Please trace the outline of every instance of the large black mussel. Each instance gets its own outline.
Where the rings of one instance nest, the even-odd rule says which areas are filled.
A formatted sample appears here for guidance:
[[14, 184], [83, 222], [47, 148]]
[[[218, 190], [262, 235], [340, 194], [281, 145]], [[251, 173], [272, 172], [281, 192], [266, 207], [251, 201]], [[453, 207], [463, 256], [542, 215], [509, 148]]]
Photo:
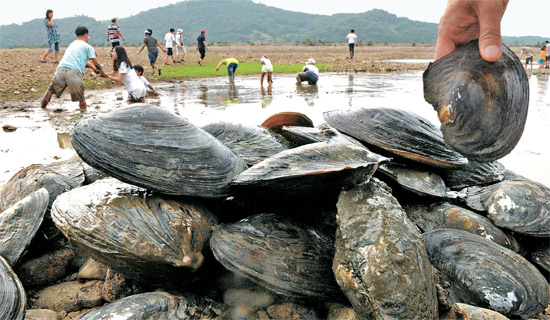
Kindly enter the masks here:
[[379, 162], [386, 159], [369, 151], [365, 148], [356, 145], [350, 144], [323, 142], [318, 142], [283, 151], [257, 164], [238, 175], [230, 182], [231, 186], [243, 193], [249, 193], [278, 196], [282, 195], [295, 196], [315, 193], [326, 191], [338, 190], [342, 187], [349, 187], [361, 182], [368, 180], [377, 168]]
[[447, 188], [442, 178], [437, 174], [425, 169], [415, 168], [411, 166], [406, 166], [395, 163], [385, 163], [380, 165], [376, 172], [376, 176], [386, 181], [388, 179], [396, 183], [401, 187], [409, 191], [422, 196], [427, 196], [443, 198], [447, 196]]
[[469, 159], [483, 162], [496, 160], [506, 155], [515, 147], [522, 135], [526, 120], [529, 101], [529, 88], [527, 76], [521, 63], [514, 52], [503, 44], [503, 56], [497, 62], [487, 62], [480, 56], [478, 41], [474, 40], [455, 51], [429, 65], [423, 76], [425, 100], [434, 106], [441, 124], [445, 142]]
[[493, 310], [510, 317], [528, 317], [543, 311], [548, 305], [550, 301], [547, 281], [537, 268], [520, 255], [480, 236], [462, 230], [452, 229], [438, 229], [424, 233], [424, 238], [431, 263], [443, 274], [451, 285], [450, 289], [455, 297], [461, 302]]
[[17, 276], [8, 263], [1, 255], [0, 257], [0, 319], [5, 320], [22, 320], [25, 318], [26, 296], [23, 286]]
[[480, 186], [503, 181], [505, 169], [502, 164], [496, 161], [490, 162], [483, 162], [469, 161], [468, 165], [464, 167], [453, 169], [441, 170], [440, 173], [445, 182], [446, 186], [453, 190], [458, 190], [472, 186]]
[[0, 256], [4, 257], [12, 267], [18, 261], [24, 251], [33, 239], [41, 224], [48, 206], [48, 202], [49, 198], [48, 193], [44, 187], [26, 197], [0, 214]]
[[438, 302], [434, 275], [420, 234], [414, 223], [410, 221], [398, 202], [391, 194], [391, 189], [374, 177], [369, 183], [359, 185], [348, 191], [342, 191], [338, 200], [337, 229], [335, 246], [336, 250], [333, 266], [333, 271], [338, 283], [353, 306], [356, 313], [362, 319], [438, 319]]
[[363, 146], [361, 142], [349, 136], [343, 134], [325, 123], [314, 128], [302, 126], [286, 126], [282, 127], [282, 135], [295, 145], [298, 146], [311, 143], [328, 141], [355, 144], [359, 146]]
[[247, 165], [251, 166], [261, 161], [266, 159], [275, 154], [288, 149], [289, 145], [285, 138], [264, 127], [258, 126], [249, 126], [225, 122], [215, 122], [202, 127], [202, 129], [214, 136], [245, 161]]
[[180, 283], [185, 281], [190, 272], [196, 270], [203, 262], [202, 250], [208, 245], [212, 227], [217, 222], [211, 212], [198, 201], [172, 198], [151, 194], [140, 188], [123, 183], [111, 178], [106, 178], [87, 186], [81, 187], [61, 195], [53, 204], [51, 214], [56, 225], [70, 241], [74, 245], [93, 258], [106, 264], [120, 272], [142, 281], [161, 281], [165, 283]]
[[228, 182], [236, 175], [247, 168], [245, 162], [219, 141], [203, 130], [190, 123], [186, 120], [158, 107], [147, 104], [135, 104], [131, 106], [115, 110], [109, 113], [81, 119], [75, 126], [71, 136], [73, 146], [81, 158], [91, 166], [97, 168], [122, 181], [166, 194], [185, 195], [213, 198], [226, 196], [228, 192]]
[[450, 168], [466, 165], [469, 161], [444, 143], [442, 132], [427, 120], [415, 114], [402, 110], [383, 108], [356, 108], [324, 112], [324, 118], [327, 123], [338, 130], [363, 142], [392, 154], [417, 162], [437, 167]]
[[219, 225], [215, 228], [210, 241], [211, 248], [217, 260], [231, 271], [244, 276], [261, 285], [279, 294], [305, 299], [340, 300], [342, 296], [331, 270], [332, 259], [334, 254], [333, 239], [318, 230], [301, 225], [277, 215], [271, 214], [260, 214], [240, 221], [236, 223]]
[[151, 319], [164, 320], [200, 320], [219, 319], [222, 315], [222, 305], [211, 300], [189, 296], [177, 296], [164, 292], [152, 292], [134, 295], [118, 300], [103, 307], [94, 310], [78, 318], [78, 320], [147, 320]]

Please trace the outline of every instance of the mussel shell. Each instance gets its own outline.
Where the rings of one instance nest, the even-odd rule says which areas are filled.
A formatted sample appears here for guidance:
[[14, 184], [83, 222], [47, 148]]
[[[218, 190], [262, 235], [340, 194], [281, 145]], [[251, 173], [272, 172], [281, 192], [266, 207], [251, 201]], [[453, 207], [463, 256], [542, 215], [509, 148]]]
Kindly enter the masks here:
[[46, 165], [34, 164], [19, 171], [8, 181], [0, 192], [0, 212], [17, 203], [22, 199], [43, 187], [49, 192], [49, 207], [57, 196], [65, 192], [82, 185], [85, 179], [82, 165], [79, 159], [75, 158], [69, 160], [56, 162]]
[[508, 320], [510, 319], [499, 313], [485, 308], [481, 308], [474, 306], [466, 304], [461, 303], [453, 304], [451, 310], [446, 314], [441, 316], [439, 320], [459, 320], [457, 319], [466, 320]]
[[26, 295], [23, 286], [17, 276], [8, 263], [1, 255], [0, 258], [0, 319], [5, 320], [22, 320], [25, 318], [26, 302]]
[[512, 230], [519, 233], [537, 237], [550, 237], [550, 188], [536, 182], [524, 180], [518, 180], [516, 181], [505, 181], [496, 186], [486, 198], [484, 202], [484, 206], [487, 210], [489, 219], [491, 219], [495, 225]]
[[203, 130], [190, 123], [186, 120], [158, 107], [147, 104], [135, 104], [108, 113], [81, 119], [75, 126], [71, 135], [72, 143], [79, 156], [88, 164], [122, 181], [163, 193], [175, 195], [186, 195], [211, 198], [228, 196], [228, 182], [237, 174], [246, 169], [246, 163], [221, 143]]
[[516, 253], [484, 238], [462, 230], [450, 229], [436, 229], [423, 234], [430, 260], [433, 265], [449, 279], [452, 286], [451, 290], [461, 302], [493, 310], [507, 316], [526, 317], [542, 312], [548, 305], [550, 301], [547, 281], [537, 269], [525, 259]]
[[282, 127], [285, 126], [296, 126], [313, 127], [313, 121], [305, 115], [301, 113], [295, 112], [282, 112], [274, 114], [265, 120], [261, 125], [262, 126], [271, 129], [277, 133], [281, 133]]
[[385, 163], [380, 165], [375, 174], [381, 173], [383, 176], [378, 178], [388, 178], [396, 183], [403, 188], [416, 194], [424, 196], [429, 196], [442, 198], [447, 197], [447, 188], [442, 178], [437, 174], [433, 172], [421, 169], [403, 166], [403, 165], [389, 163]]
[[466, 165], [468, 160], [444, 143], [441, 131], [427, 120], [415, 114], [402, 110], [383, 108], [357, 108], [324, 112], [324, 118], [327, 123], [338, 130], [363, 142], [381, 149], [392, 154], [417, 162], [437, 167], [450, 168]]
[[39, 228], [44, 218], [48, 205], [49, 195], [45, 188], [42, 188], [26, 197], [0, 214], [0, 256], [4, 257], [12, 267], [19, 259], [24, 251], [31, 242]]
[[211, 212], [198, 201], [171, 198], [147, 193], [143, 189], [123, 183], [111, 178], [106, 178], [87, 186], [78, 188], [59, 196], [52, 206], [51, 214], [54, 222], [72, 244], [93, 258], [137, 280], [150, 282], [159, 281], [166, 283], [184, 282], [191, 271], [196, 270], [203, 262], [202, 250], [208, 245], [212, 227], [216, 222]]
[[453, 169], [441, 170], [441, 175], [445, 182], [445, 183], [450, 189], [457, 190], [472, 186], [480, 186], [502, 181], [504, 178], [505, 167], [500, 163], [495, 161], [493, 162], [482, 162], [471, 161], [464, 167]]
[[550, 273], [550, 243], [547, 241], [545, 244], [541, 245], [538, 249], [533, 252], [531, 256], [533, 261], [537, 263], [537, 265], [544, 269], [545, 270]]
[[298, 298], [332, 300], [339, 299], [341, 293], [334, 279], [331, 269], [332, 258], [334, 254], [333, 239], [310, 227], [303, 226], [280, 216], [272, 214], [260, 214], [242, 220], [236, 223], [219, 225], [215, 227], [210, 241], [210, 245], [216, 259], [229, 270], [244, 276], [257, 283], [279, 294]]
[[503, 44], [503, 55], [497, 62], [487, 62], [479, 55], [479, 42], [475, 39], [455, 51], [429, 65], [423, 76], [425, 100], [434, 106], [440, 120], [445, 142], [469, 159], [484, 162], [500, 159], [513, 150], [523, 133], [527, 115], [529, 100], [529, 88], [528, 79], [524, 69], [516, 54]]
[[438, 302], [434, 277], [420, 233], [414, 224], [410, 221], [397, 201], [391, 194], [391, 190], [382, 182], [375, 178], [368, 183], [359, 185], [350, 191], [341, 191], [337, 206], [337, 220], [338, 226], [335, 245], [336, 250], [333, 266], [333, 271], [338, 283], [353, 306], [356, 313], [361, 319], [437, 319], [438, 311]]
[[258, 126], [246, 126], [241, 124], [237, 124], [225, 122], [214, 122], [201, 128], [209, 133], [223, 143], [236, 154], [242, 158], [249, 167], [268, 158], [273, 155], [289, 148], [289, 142], [283, 137], [275, 133], [264, 127]]
[[93, 310], [78, 318], [80, 320], [147, 320], [151, 319], [166, 320], [197, 320], [216, 319], [221, 318], [222, 305], [213, 301], [189, 296], [177, 296], [164, 292], [150, 292], [129, 296], [111, 303], [103, 307]]
[[298, 147], [281, 152], [253, 166], [240, 174], [231, 181], [231, 186], [238, 192], [248, 192], [265, 195], [275, 194], [293, 196], [309, 194], [315, 194], [319, 192], [336, 190], [342, 187], [348, 187], [369, 179], [376, 169], [380, 161], [384, 161], [386, 159], [370, 152], [365, 148], [350, 144], [319, 142]]
[[440, 229], [447, 228], [463, 230], [483, 237], [490, 241], [492, 241], [514, 251], [518, 248], [514, 239], [507, 235], [493, 224], [490, 220], [483, 216], [461, 207], [444, 202], [446, 203], [434, 203], [430, 205], [404, 205], [404, 208], [409, 218], [424, 232], [436, 229]]
[[286, 126], [282, 127], [282, 135], [288, 140], [297, 146], [318, 142], [326, 142], [324, 141], [347, 143], [355, 144], [359, 146], [363, 146], [361, 142], [349, 136], [343, 134], [329, 125], [325, 123], [314, 128], [301, 126]]

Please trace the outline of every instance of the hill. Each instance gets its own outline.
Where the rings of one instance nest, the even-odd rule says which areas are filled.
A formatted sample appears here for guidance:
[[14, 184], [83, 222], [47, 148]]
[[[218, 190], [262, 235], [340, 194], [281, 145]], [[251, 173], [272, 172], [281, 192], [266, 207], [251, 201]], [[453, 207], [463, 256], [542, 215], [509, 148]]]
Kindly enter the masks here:
[[[370, 41], [376, 43], [435, 43], [437, 36], [437, 24], [415, 21], [397, 16], [382, 10], [372, 10], [367, 12], [354, 14], [316, 15], [290, 11], [255, 3], [249, 0], [189, 0], [162, 7], [148, 10], [127, 18], [119, 18], [118, 23], [126, 39], [126, 44], [140, 44], [143, 39], [143, 31], [147, 28], [153, 29], [155, 37], [161, 42], [164, 34], [171, 28], [182, 28], [188, 44], [194, 42], [201, 29], [207, 29], [207, 43], [295, 43], [342, 42], [350, 29], [355, 28], [361, 42]], [[0, 48], [13, 47], [27, 47], [44, 46], [47, 42], [43, 18], [38, 18], [20, 25], [16, 24], [0, 26]], [[77, 16], [57, 20], [63, 46], [75, 40], [74, 29], [80, 24], [88, 27], [91, 36], [90, 43], [96, 45], [106, 45], [106, 30], [111, 21], [99, 21], [86, 16]], [[505, 42], [515, 44], [529, 43], [534, 44], [545, 41], [540, 37], [504, 37]]]

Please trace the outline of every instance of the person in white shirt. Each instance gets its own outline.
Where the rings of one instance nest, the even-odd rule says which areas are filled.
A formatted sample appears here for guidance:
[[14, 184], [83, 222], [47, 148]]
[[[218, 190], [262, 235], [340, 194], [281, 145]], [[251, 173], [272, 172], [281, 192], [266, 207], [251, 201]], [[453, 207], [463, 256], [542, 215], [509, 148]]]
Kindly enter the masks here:
[[175, 29], [171, 28], [169, 33], [166, 33], [163, 43], [163, 47], [167, 50], [167, 54], [165, 60], [165, 65], [170, 65], [168, 64], [168, 60], [169, 56], [171, 58], [173, 63], [175, 63], [175, 60], [173, 56], [173, 45], [176, 40], [174, 36]]
[[[184, 46], [183, 41], [187, 40], [187, 39], [183, 37], [182, 32], [183, 34], [183, 29], [178, 29], [175, 37], [176, 47], [176, 63], [185, 62], [185, 60], [186, 50]], [[181, 55], [181, 60], [180, 57], [180, 53]]]
[[348, 44], [349, 48], [350, 55], [350, 59], [353, 59], [354, 57], [354, 50], [357, 45], [358, 47], [358, 38], [356, 34], [355, 33], [354, 29], [351, 29], [351, 32], [346, 36], [346, 40]]
[[148, 93], [151, 91], [154, 96], [158, 96], [158, 92], [148, 80], [143, 76], [144, 72], [144, 70], [142, 66], [138, 64], [137, 64], [133, 66], [133, 68], [137, 74], [140, 80], [142, 81], [146, 88], [149, 88]]
[[302, 72], [296, 75], [297, 85], [300, 85], [302, 81], [307, 81], [309, 85], [316, 85], [319, 75], [319, 70], [315, 65], [316, 61], [312, 58], [309, 58], [305, 63], [305, 65]]
[[263, 87], [263, 83], [265, 75], [267, 74], [268, 78], [267, 82], [269, 86], [273, 83], [272, 79], [273, 67], [271, 61], [265, 55], [261, 57], [262, 70], [261, 77], [261, 84]]
[[125, 49], [118, 45], [111, 53], [111, 56], [113, 60], [113, 71], [108, 76], [108, 78], [114, 81], [123, 83], [131, 98], [133, 100], [141, 102], [145, 102], [145, 97], [147, 94], [145, 85], [142, 82], [133, 68]]

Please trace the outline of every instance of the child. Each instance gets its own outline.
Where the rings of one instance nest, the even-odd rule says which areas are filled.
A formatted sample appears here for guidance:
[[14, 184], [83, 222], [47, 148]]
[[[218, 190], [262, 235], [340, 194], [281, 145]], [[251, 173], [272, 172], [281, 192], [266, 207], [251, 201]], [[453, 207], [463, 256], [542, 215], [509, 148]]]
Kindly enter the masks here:
[[156, 89], [149, 83], [147, 79], [143, 76], [144, 70], [142, 66], [138, 64], [137, 64], [133, 66], [133, 67], [139, 78], [142, 81], [146, 88], [150, 88], [152, 91], [153, 95], [158, 96], [158, 93]]
[[544, 63], [546, 58], [546, 46], [543, 45], [541, 48], [540, 56], [538, 61], [539, 67], [539, 69], [542, 69], [544, 67]]
[[273, 67], [271, 62], [265, 55], [261, 57], [262, 70], [261, 77], [261, 85], [263, 86], [264, 77], [267, 72], [268, 78], [268, 85], [270, 85], [273, 83], [272, 79]]
[[111, 56], [113, 60], [113, 71], [107, 76], [112, 80], [118, 82], [122, 82], [129, 93], [131, 99], [141, 102], [145, 102], [146, 88], [142, 81], [140, 80], [131, 63], [124, 48], [117, 45], [111, 53]]

